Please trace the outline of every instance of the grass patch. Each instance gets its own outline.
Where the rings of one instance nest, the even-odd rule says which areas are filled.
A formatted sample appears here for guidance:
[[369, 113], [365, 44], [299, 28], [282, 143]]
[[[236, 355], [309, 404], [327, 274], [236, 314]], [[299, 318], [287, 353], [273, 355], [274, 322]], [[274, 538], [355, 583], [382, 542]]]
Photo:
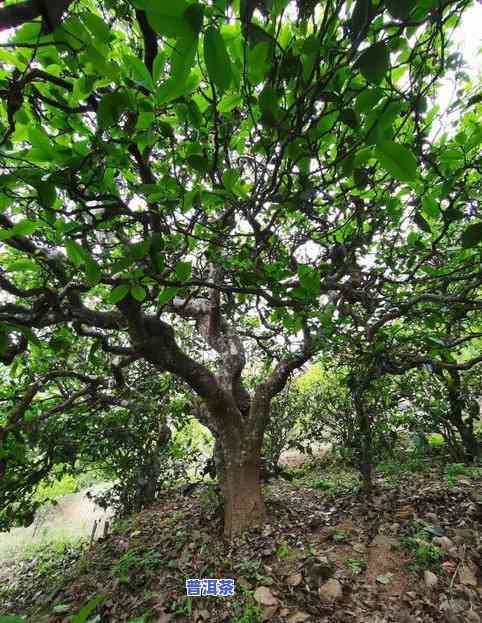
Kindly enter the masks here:
[[409, 553], [414, 562], [408, 568], [413, 571], [418, 571], [432, 568], [438, 565], [441, 561], [443, 557], [443, 553], [440, 547], [431, 542], [435, 531], [417, 522], [412, 522], [408, 527], [407, 533], [400, 538], [400, 543]]

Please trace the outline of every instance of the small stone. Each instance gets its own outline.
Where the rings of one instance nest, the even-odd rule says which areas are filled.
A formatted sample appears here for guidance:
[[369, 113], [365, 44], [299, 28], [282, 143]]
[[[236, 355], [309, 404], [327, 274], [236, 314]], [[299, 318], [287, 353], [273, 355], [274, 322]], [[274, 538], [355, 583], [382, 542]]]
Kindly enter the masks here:
[[438, 579], [436, 575], [430, 571], [426, 570], [424, 573], [424, 580], [426, 585], [429, 589], [433, 589], [438, 583]]
[[333, 602], [342, 598], [342, 587], [338, 580], [332, 578], [323, 584], [319, 589], [319, 595], [321, 600], [328, 603]]

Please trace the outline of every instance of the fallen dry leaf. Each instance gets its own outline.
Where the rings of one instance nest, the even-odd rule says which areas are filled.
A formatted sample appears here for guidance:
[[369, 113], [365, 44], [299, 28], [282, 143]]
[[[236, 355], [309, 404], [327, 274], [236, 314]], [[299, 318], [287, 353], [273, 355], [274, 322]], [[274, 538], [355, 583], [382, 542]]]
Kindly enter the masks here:
[[286, 580], [287, 584], [294, 587], [299, 585], [302, 581], [302, 577], [301, 573], [297, 573], [287, 577]]
[[342, 597], [342, 589], [341, 585], [337, 580], [332, 578], [323, 584], [319, 589], [319, 595], [321, 600], [325, 602], [330, 602], [338, 600]]
[[278, 609], [278, 605], [276, 604], [277, 605], [263, 607], [261, 613], [261, 618], [262, 622], [267, 621], [273, 617], [276, 613]]
[[290, 623], [304, 623], [304, 622], [309, 620], [310, 619], [310, 615], [306, 613], [299, 611], [297, 611], [288, 617], [287, 622]]
[[278, 600], [272, 593], [269, 588], [264, 586], [260, 586], [255, 590], [254, 594], [254, 598], [256, 602], [264, 606], [273, 606], [278, 605]]
[[436, 575], [430, 571], [425, 569], [424, 576], [425, 585], [430, 589], [434, 588], [438, 583], [438, 579]]
[[461, 566], [459, 570], [459, 579], [462, 584], [477, 587], [477, 579], [475, 573], [475, 568], [467, 563]]

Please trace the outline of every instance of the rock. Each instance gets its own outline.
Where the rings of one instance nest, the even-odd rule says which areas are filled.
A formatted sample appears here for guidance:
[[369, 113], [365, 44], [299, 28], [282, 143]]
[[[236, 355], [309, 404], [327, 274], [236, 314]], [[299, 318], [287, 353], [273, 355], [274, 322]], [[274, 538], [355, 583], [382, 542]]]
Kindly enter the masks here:
[[424, 578], [425, 584], [429, 589], [433, 589], [438, 583], [438, 579], [436, 575], [430, 571], [426, 570], [424, 573]]
[[272, 593], [269, 588], [264, 586], [260, 586], [255, 590], [254, 594], [254, 598], [256, 602], [264, 606], [278, 606], [278, 600]]
[[482, 622], [480, 616], [474, 611], [472, 610], [466, 613], [465, 614], [466, 618], [469, 623], [478, 623]]
[[319, 589], [319, 595], [321, 600], [328, 603], [336, 601], [342, 598], [342, 587], [338, 580], [332, 578], [323, 584]]
[[287, 584], [294, 587], [299, 585], [302, 581], [302, 577], [301, 573], [297, 573], [287, 577], [286, 580]]

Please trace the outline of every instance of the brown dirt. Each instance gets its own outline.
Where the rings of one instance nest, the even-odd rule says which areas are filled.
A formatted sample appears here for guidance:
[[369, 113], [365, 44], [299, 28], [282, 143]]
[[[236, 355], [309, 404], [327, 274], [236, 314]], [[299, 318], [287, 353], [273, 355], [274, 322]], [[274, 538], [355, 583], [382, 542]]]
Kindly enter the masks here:
[[[366, 581], [373, 586], [379, 585], [379, 590], [387, 593], [391, 595], [399, 595], [406, 591], [409, 581], [405, 570], [407, 562], [407, 556], [403, 555], [400, 549], [400, 544], [399, 540], [382, 534], [378, 534], [369, 545], [368, 552], [368, 560], [366, 574]], [[377, 578], [384, 578], [389, 579], [389, 583], [385, 584], [378, 582]]]
[[[222, 538], [222, 516], [214, 507], [207, 494], [208, 488], [198, 488], [192, 497], [169, 494], [156, 506], [132, 518], [117, 532], [98, 542], [70, 572], [61, 591], [49, 602], [47, 589], [33, 606], [32, 592], [39, 593], [39, 585], [32, 587], [32, 578], [24, 578], [23, 589], [8, 598], [19, 613], [29, 613], [35, 623], [67, 623], [70, 616], [96, 594], [106, 597], [98, 612], [102, 623], [123, 623], [150, 612], [154, 620], [166, 623], [233, 623], [255, 605], [252, 595], [260, 586], [276, 606], [260, 607], [265, 619], [271, 623], [286, 623], [297, 620], [311, 623], [468, 623], [470, 613], [482, 611], [482, 585], [479, 566], [482, 558], [481, 519], [473, 499], [481, 485], [480, 479], [450, 489], [437, 473], [411, 477], [398, 487], [378, 480], [376, 496], [371, 500], [353, 494], [335, 497], [299, 484], [276, 480], [267, 488], [269, 524], [229, 543]], [[422, 528], [427, 529], [426, 538], [441, 533], [454, 541], [453, 551], [445, 553], [433, 570], [438, 577], [437, 591], [431, 591], [424, 585], [422, 568], [408, 570], [406, 563], [413, 560], [400, 538]], [[234, 599], [195, 598], [186, 602], [185, 578], [232, 577], [239, 587]], [[321, 600], [318, 590], [328, 576], [341, 592], [341, 599], [332, 605]], [[353, 572], [353, 560], [366, 561], [366, 568]], [[471, 569], [471, 576], [454, 573], [462, 564]], [[64, 613], [53, 614], [55, 603], [66, 609]], [[385, 585], [378, 578], [392, 574]]]

